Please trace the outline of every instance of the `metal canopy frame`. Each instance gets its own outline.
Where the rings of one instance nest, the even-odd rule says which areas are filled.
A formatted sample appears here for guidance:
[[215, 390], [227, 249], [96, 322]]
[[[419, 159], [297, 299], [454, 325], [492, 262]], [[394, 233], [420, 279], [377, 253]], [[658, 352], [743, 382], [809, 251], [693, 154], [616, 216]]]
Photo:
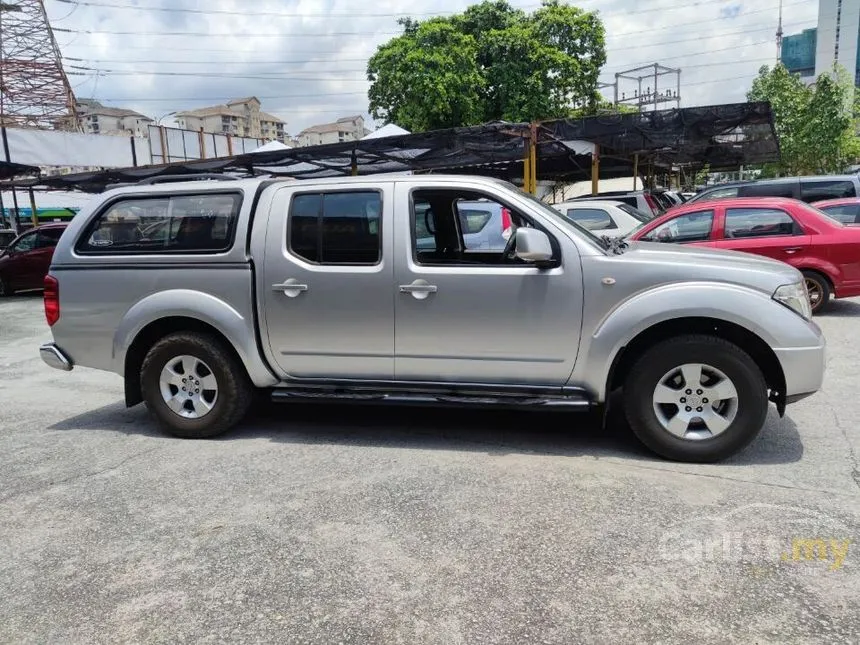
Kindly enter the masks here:
[[[497, 123], [318, 146], [237, 155], [213, 159], [24, 179], [0, 183], [3, 188], [19, 187], [100, 192], [113, 185], [161, 176], [208, 173], [224, 173], [239, 177], [262, 175], [288, 176], [299, 179], [412, 171], [419, 173], [443, 172], [488, 175], [519, 182], [533, 193], [538, 180], [570, 180], [631, 175], [640, 164], [670, 170], [681, 163], [696, 167], [706, 164], [715, 169], [779, 160], [779, 148], [770, 107], [766, 102], [733, 104], [527, 123]], [[582, 155], [582, 147], [572, 145], [585, 141], [594, 145], [594, 153]]]

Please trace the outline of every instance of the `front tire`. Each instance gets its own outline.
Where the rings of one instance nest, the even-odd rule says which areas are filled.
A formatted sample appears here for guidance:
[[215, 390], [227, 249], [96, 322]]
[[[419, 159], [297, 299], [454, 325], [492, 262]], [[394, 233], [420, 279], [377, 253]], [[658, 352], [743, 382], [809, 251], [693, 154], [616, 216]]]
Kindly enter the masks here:
[[1, 276], [0, 278], [0, 298], [11, 296], [12, 292], [8, 285]]
[[634, 433], [646, 446], [659, 455], [670, 460], [703, 463], [720, 461], [740, 451], [756, 437], [764, 425], [768, 406], [768, 388], [761, 371], [749, 355], [736, 345], [716, 337], [704, 335], [687, 335], [666, 340], [651, 348], [636, 360], [624, 383], [624, 402], [627, 419]]
[[169, 335], [154, 344], [145, 357], [141, 370], [141, 382], [142, 396], [148, 408], [165, 432], [181, 438], [199, 439], [213, 437], [227, 431], [244, 417], [253, 399], [253, 388], [242, 365], [219, 339], [207, 334], [183, 332]]

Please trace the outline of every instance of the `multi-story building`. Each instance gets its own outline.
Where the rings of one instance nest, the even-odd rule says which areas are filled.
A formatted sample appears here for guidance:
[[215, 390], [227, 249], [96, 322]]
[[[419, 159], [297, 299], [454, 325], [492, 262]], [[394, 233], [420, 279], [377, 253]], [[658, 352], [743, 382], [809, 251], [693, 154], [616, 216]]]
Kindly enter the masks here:
[[94, 99], [77, 99], [77, 113], [84, 132], [92, 134], [131, 135], [146, 137], [148, 133], [148, 126], [154, 120], [133, 110], [118, 108], [106, 107]]
[[301, 147], [360, 140], [371, 131], [365, 128], [364, 118], [360, 115], [340, 118], [336, 122], [316, 125], [312, 126], [301, 131], [296, 137], [297, 145]]
[[812, 82], [819, 74], [830, 72], [836, 63], [845, 69], [855, 81], [855, 85], [860, 86], [860, 0], [819, 0], [818, 22], [817, 29], [806, 30], [800, 34], [786, 37], [783, 41], [781, 55], [783, 62], [790, 71], [798, 73], [808, 82]]
[[790, 72], [798, 74], [805, 79], [815, 77], [817, 29], [813, 28], [805, 30], [799, 34], [787, 36], [782, 40], [781, 59], [782, 63]]
[[261, 102], [255, 97], [248, 97], [231, 101], [227, 104], [208, 107], [178, 113], [175, 118], [180, 128], [191, 130], [202, 130], [209, 133], [222, 133], [245, 137], [269, 139], [284, 142], [287, 138], [284, 121], [273, 115], [261, 111]]

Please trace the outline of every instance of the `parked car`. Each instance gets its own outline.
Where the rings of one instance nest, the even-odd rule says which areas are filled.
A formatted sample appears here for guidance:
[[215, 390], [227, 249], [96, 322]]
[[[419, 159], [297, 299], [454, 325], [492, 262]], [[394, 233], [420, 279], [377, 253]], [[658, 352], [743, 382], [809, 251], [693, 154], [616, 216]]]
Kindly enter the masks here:
[[860, 198], [844, 198], [814, 202], [812, 205], [831, 217], [847, 225], [860, 224]]
[[0, 253], [17, 237], [17, 233], [11, 229], [0, 229]]
[[[818, 390], [823, 379], [825, 340], [812, 317], [801, 273], [786, 264], [755, 256], [656, 244], [630, 245], [599, 238], [511, 184], [481, 177], [432, 175], [382, 176], [292, 181], [265, 179], [130, 186], [103, 193], [74, 219], [58, 245], [45, 286], [45, 312], [54, 340], [39, 349], [46, 364], [67, 371], [78, 365], [112, 371], [124, 377], [126, 405], [144, 402], [165, 430], [182, 438], [217, 436], [242, 420], [258, 388], [280, 401], [327, 400], [578, 410], [606, 407], [610, 392], [619, 390], [632, 429], [648, 447], [669, 459], [711, 461], [725, 458], [749, 443], [763, 427], [770, 400], [782, 415], [786, 405]], [[503, 250], [466, 249], [457, 203], [492, 203], [507, 210], [513, 226]], [[147, 211], [147, 219], [177, 220], [185, 235], [102, 244], [101, 231], [124, 213]], [[420, 247], [421, 208], [432, 210], [432, 245]]]
[[[512, 231], [511, 213], [504, 206], [486, 200], [478, 201], [457, 200], [453, 206], [457, 213], [465, 249], [469, 251], [485, 251], [489, 250], [500, 251], [504, 249]], [[435, 243], [435, 228], [433, 211], [429, 204], [419, 203], [415, 205], [416, 229], [418, 237], [417, 244], [418, 248], [431, 248]]]
[[600, 193], [597, 197], [589, 195], [575, 198], [568, 201], [591, 201], [596, 199], [603, 200], [607, 200], [624, 203], [639, 211], [652, 214], [652, 216], [660, 215], [673, 205], [665, 197], [661, 197], [655, 192], [647, 190], [612, 192]]
[[780, 178], [745, 182], [727, 183], [702, 190], [687, 202], [691, 203], [738, 197], [781, 197], [797, 199], [809, 203], [831, 199], [860, 196], [860, 175], [838, 175], [836, 176], [819, 176]]
[[632, 207], [625, 203], [605, 200], [581, 200], [552, 205], [554, 208], [573, 221], [597, 235], [603, 235], [621, 237], [626, 235], [639, 226], [653, 218], [651, 214], [644, 213]]
[[6, 296], [18, 291], [41, 289], [50, 265], [54, 250], [67, 224], [53, 224], [38, 227], [28, 230], [13, 240], [0, 254], [0, 296]]
[[739, 198], [686, 204], [644, 225], [629, 236], [631, 240], [670, 242], [741, 251], [767, 256], [792, 265], [803, 273], [814, 313], [820, 311], [828, 302], [831, 295], [837, 298], [860, 296], [860, 229], [843, 225], [803, 202], [784, 198]]

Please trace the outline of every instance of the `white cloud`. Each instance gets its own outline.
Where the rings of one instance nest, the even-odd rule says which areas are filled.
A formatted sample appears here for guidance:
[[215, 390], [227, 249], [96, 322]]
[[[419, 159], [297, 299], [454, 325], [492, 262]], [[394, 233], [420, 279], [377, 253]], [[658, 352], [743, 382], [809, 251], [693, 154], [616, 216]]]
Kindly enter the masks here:
[[[261, 97], [264, 109], [286, 119], [290, 133], [312, 124], [367, 111], [365, 63], [376, 47], [399, 32], [396, 15], [424, 16], [436, 13], [463, 11], [471, 2], [460, 0], [380, 0], [370, 4], [344, 0], [212, 0], [203, 3], [190, 0], [133, 0], [141, 10], [82, 5], [61, 21], [73, 5], [55, 0], [47, 2], [53, 27], [72, 31], [56, 32], [69, 72], [84, 72], [70, 77], [79, 97], [95, 97], [113, 105], [122, 105], [156, 117], [174, 110], [188, 109], [250, 95]], [[681, 0], [589, 0], [575, 4], [585, 9], [598, 9], [607, 29], [608, 60], [601, 80], [614, 82], [615, 73], [639, 65], [655, 63], [681, 68], [681, 93], [684, 106], [742, 101], [759, 66], [774, 62], [778, 0], [700, 0], [686, 3]], [[784, 0], [784, 24], [787, 35], [815, 25], [818, 3], [807, 0]], [[537, 0], [512, 0], [511, 4], [530, 10], [539, 6]], [[158, 8], [232, 12], [223, 14], [162, 11]], [[90, 0], [94, 2], [128, 6], [125, 0]], [[201, 32], [205, 35], [166, 36], [166, 32]], [[72, 68], [71, 65], [103, 70], [102, 74]], [[131, 32], [127, 34], [91, 34], [84, 31]]]

